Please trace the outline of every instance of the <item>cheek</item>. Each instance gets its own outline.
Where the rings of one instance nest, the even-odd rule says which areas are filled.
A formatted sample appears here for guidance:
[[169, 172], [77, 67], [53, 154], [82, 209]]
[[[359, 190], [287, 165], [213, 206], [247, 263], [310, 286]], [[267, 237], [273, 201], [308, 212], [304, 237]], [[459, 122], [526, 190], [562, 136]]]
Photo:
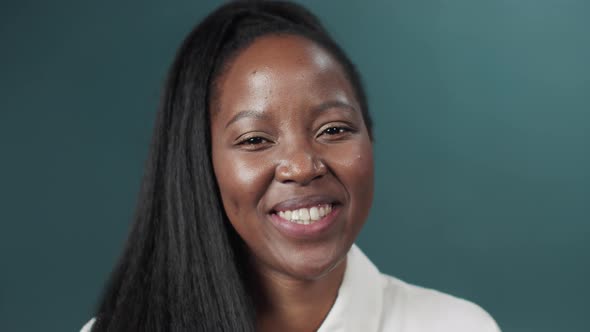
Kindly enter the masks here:
[[369, 146], [368, 150], [363, 155], [359, 155], [358, 161], [359, 165], [359, 174], [356, 180], [362, 183], [356, 183], [360, 190], [359, 194], [362, 201], [363, 208], [367, 210], [364, 214], [368, 216], [368, 211], [372, 205], [374, 186], [374, 170], [373, 159], [372, 146]]
[[350, 197], [352, 203], [361, 210], [354, 213], [367, 214], [372, 202], [374, 181], [373, 154], [372, 145], [368, 139], [350, 147], [336, 158], [333, 158], [334, 171], [338, 173], [337, 175], [343, 183]]
[[213, 155], [213, 159], [215, 175], [217, 179], [224, 207], [229, 218], [234, 223], [238, 217], [254, 212], [260, 199], [264, 193], [269, 180], [269, 166], [259, 158], [257, 159], [247, 154], [230, 151], [228, 152], [220, 152]]

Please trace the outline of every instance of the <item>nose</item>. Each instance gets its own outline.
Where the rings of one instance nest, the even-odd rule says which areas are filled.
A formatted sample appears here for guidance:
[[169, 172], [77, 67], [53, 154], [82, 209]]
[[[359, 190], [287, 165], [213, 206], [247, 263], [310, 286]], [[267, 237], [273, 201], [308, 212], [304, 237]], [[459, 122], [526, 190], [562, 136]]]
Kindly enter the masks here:
[[288, 183], [292, 182], [302, 185], [306, 185], [316, 179], [323, 177], [327, 171], [327, 167], [321, 158], [313, 151], [311, 147], [305, 146], [306, 147], [301, 146], [299, 147], [294, 147], [291, 149], [286, 149], [283, 156], [277, 166], [275, 172], [275, 176], [276, 180], [282, 183]]

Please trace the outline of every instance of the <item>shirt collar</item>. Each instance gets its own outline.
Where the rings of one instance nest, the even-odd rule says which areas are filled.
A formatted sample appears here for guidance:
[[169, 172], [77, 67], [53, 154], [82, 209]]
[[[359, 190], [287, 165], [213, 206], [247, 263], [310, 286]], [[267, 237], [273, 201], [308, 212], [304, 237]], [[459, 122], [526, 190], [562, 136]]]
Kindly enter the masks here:
[[338, 292], [336, 301], [317, 332], [336, 332], [353, 331], [374, 332], [378, 330], [382, 312], [383, 283], [383, 279], [379, 271], [376, 267], [354, 243], [347, 256], [346, 267], [343, 280]]

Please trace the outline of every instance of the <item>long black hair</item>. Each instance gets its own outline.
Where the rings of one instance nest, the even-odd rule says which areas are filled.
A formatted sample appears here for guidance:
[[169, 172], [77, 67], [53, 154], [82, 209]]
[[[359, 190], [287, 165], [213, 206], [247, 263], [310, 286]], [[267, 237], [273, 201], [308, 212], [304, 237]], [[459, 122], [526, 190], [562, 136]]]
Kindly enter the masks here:
[[205, 18], [184, 40], [169, 71], [156, 121], [133, 223], [124, 251], [107, 284], [97, 310], [93, 331], [255, 331], [255, 301], [256, 293], [248, 281], [248, 260], [245, 245], [230, 224], [224, 211], [212, 165], [209, 108], [215, 81], [231, 57], [259, 36], [273, 34], [294, 34], [306, 37], [323, 47], [339, 61], [355, 90], [367, 128], [371, 134], [371, 123], [364, 91], [358, 73], [353, 65], [324, 29], [317, 18], [303, 7], [292, 3], [275, 1], [236, 1], [222, 6]]

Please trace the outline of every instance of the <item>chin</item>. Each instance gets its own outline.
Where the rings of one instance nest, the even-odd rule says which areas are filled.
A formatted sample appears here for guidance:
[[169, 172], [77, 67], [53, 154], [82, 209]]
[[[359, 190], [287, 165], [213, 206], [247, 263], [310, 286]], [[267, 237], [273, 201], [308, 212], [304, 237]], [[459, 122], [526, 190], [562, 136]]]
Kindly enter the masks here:
[[303, 250], [289, 257], [282, 257], [287, 260], [283, 262], [282, 270], [296, 279], [305, 280], [317, 280], [322, 278], [338, 267], [345, 259], [349, 248], [345, 248], [339, 252], [332, 251], [330, 255], [325, 251], [313, 251]]

